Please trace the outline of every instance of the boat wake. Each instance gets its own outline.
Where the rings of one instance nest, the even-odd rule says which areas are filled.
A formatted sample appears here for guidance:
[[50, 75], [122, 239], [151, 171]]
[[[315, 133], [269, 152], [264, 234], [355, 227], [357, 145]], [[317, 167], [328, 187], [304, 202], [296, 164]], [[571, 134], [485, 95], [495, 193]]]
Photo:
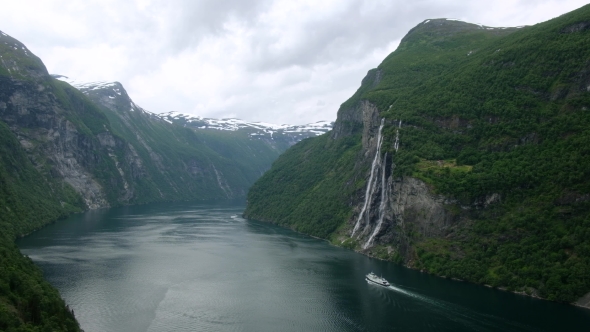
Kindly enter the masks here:
[[239, 215], [233, 215], [229, 217], [234, 221], [238, 221], [242, 222], [246, 220]]
[[393, 285], [384, 288], [391, 290], [417, 300], [420, 303], [434, 309], [439, 314], [451, 320], [468, 327], [474, 331], [520, 330], [523, 331], [537, 331], [529, 326], [514, 322], [492, 315], [482, 313], [456, 304], [422, 295]]

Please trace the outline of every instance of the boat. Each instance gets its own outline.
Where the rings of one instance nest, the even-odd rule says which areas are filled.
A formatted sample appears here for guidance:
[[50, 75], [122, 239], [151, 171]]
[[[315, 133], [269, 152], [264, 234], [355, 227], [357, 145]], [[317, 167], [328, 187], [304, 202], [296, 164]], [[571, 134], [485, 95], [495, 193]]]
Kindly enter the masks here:
[[385, 279], [376, 275], [372, 272], [366, 275], [366, 280], [371, 283], [386, 287], [390, 286], [390, 283]]

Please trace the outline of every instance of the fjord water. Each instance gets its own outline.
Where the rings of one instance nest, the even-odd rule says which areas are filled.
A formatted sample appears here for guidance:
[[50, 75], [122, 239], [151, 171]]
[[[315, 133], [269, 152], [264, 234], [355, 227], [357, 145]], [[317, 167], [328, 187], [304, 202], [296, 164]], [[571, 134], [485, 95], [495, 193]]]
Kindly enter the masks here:
[[[270, 224], [239, 218], [245, 206], [239, 202], [218, 203], [186, 203], [137, 206], [87, 212], [53, 224], [19, 241], [20, 249], [42, 268], [45, 276], [62, 294], [86, 332], [103, 331], [575, 331], [590, 331], [590, 310], [540, 300], [462, 282], [434, 277], [390, 263], [376, 260]], [[393, 287], [387, 288], [368, 284], [363, 277], [372, 271], [388, 279]]]

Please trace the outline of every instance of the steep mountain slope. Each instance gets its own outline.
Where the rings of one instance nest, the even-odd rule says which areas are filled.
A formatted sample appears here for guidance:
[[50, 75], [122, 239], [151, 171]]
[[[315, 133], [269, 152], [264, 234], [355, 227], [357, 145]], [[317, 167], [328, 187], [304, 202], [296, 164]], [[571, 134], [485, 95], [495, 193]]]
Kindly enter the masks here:
[[379, 67], [370, 71], [357, 92], [341, 106], [332, 132], [288, 150], [250, 190], [246, 213], [248, 217], [271, 221], [315, 235], [330, 238], [332, 242], [378, 257], [395, 261], [436, 274], [528, 293], [554, 300], [572, 302], [590, 290], [590, 248], [587, 239], [590, 232], [590, 112], [590, 5], [547, 22], [524, 28], [493, 28], [444, 19], [426, 20], [407, 33], [396, 51], [389, 55]]
[[[15, 135], [7, 123], [9, 121], [15, 128], [18, 116], [23, 123], [36, 124], [47, 136], [50, 119], [43, 113], [34, 118], [29, 116], [32, 111], [52, 102], [47, 96], [28, 102], [24, 101], [26, 92], [38, 95], [50, 88], [46, 71], [40, 60], [28, 51], [26, 47], [0, 31], [0, 116], [8, 121], [0, 121], [0, 211], [0, 324], [0, 330], [7, 331], [51, 330], [56, 331], [79, 331], [79, 326], [55, 289], [42, 279], [41, 271], [28, 259], [22, 256], [13, 242], [17, 235], [29, 232], [70, 212], [81, 211], [85, 204], [69, 184], [46, 176], [45, 164], [34, 164], [23, 147], [33, 145], [23, 137]], [[15, 113], [9, 110], [13, 103], [20, 104]]]
[[[195, 117], [172, 112], [157, 114], [148, 111], [138, 106], [131, 100], [123, 86], [118, 82], [103, 82], [79, 83], [60, 75], [51, 75], [54, 77], [69, 83], [85, 95], [103, 110], [118, 135], [130, 142], [137, 141], [136, 137], [158, 138], [145, 143], [145, 139], [140, 139], [140, 145], [149, 145], [150, 150], [157, 149], [165, 140], [178, 135], [178, 131], [186, 133], [186, 129], [180, 129], [170, 123], [193, 130], [199, 142], [190, 142], [191, 147], [204, 151], [209, 150], [213, 153], [228, 159], [238, 169], [230, 172], [234, 175], [241, 173], [246, 182], [240, 185], [245, 189], [267, 170], [275, 159], [290, 146], [305, 138], [313, 137], [326, 132], [332, 128], [332, 123], [322, 121], [312, 124], [297, 126], [247, 122], [237, 119], [216, 119]], [[237, 192], [228, 193], [228, 197], [245, 197], [244, 189]], [[168, 148], [159, 150], [166, 152]]]

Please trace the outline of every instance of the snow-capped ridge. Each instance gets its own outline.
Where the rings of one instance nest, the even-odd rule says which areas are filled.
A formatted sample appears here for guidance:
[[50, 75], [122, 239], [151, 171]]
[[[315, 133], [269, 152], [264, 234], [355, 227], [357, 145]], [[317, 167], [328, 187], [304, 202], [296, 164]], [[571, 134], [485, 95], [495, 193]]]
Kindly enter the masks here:
[[306, 132], [313, 132], [317, 134], [322, 134], [328, 131], [332, 128], [333, 122], [327, 121], [319, 121], [314, 123], [302, 125], [279, 124], [275, 124], [264, 122], [252, 122], [234, 118], [227, 118], [219, 119], [188, 115], [173, 111], [156, 114], [155, 115], [161, 118], [176, 121], [184, 122], [185, 125], [189, 124], [200, 129], [208, 129], [227, 130], [234, 131], [242, 129], [247, 129], [262, 130], [268, 132], [301, 133]]
[[63, 81], [80, 90], [96, 90], [108, 88], [113, 88], [117, 91], [120, 89], [117, 87], [122, 85], [118, 82], [97, 81], [93, 82], [80, 82], [63, 75], [58, 75], [54, 74], [50, 76], [62, 81]]
[[[146, 110], [134, 103], [127, 94], [121, 83], [100, 81], [92, 82], [80, 82], [63, 75], [54, 75], [52, 77], [68, 83], [84, 94], [89, 96], [98, 94], [105, 99], [104, 103], [108, 105], [120, 105], [122, 97], [129, 102], [129, 112], [139, 111], [148, 115], [152, 118], [169, 123], [191, 128], [195, 130], [201, 130], [246, 131], [250, 139], [267, 139], [272, 140], [281, 139], [293, 144], [305, 138], [311, 137], [323, 134], [332, 129], [333, 122], [324, 120], [302, 125], [280, 124], [276, 124], [264, 122], [248, 121], [236, 118], [224, 118], [220, 119], [212, 118], [205, 118], [200, 116], [184, 114], [176, 111], [172, 111], [161, 113], [154, 113]], [[123, 111], [127, 111], [126, 106]]]

